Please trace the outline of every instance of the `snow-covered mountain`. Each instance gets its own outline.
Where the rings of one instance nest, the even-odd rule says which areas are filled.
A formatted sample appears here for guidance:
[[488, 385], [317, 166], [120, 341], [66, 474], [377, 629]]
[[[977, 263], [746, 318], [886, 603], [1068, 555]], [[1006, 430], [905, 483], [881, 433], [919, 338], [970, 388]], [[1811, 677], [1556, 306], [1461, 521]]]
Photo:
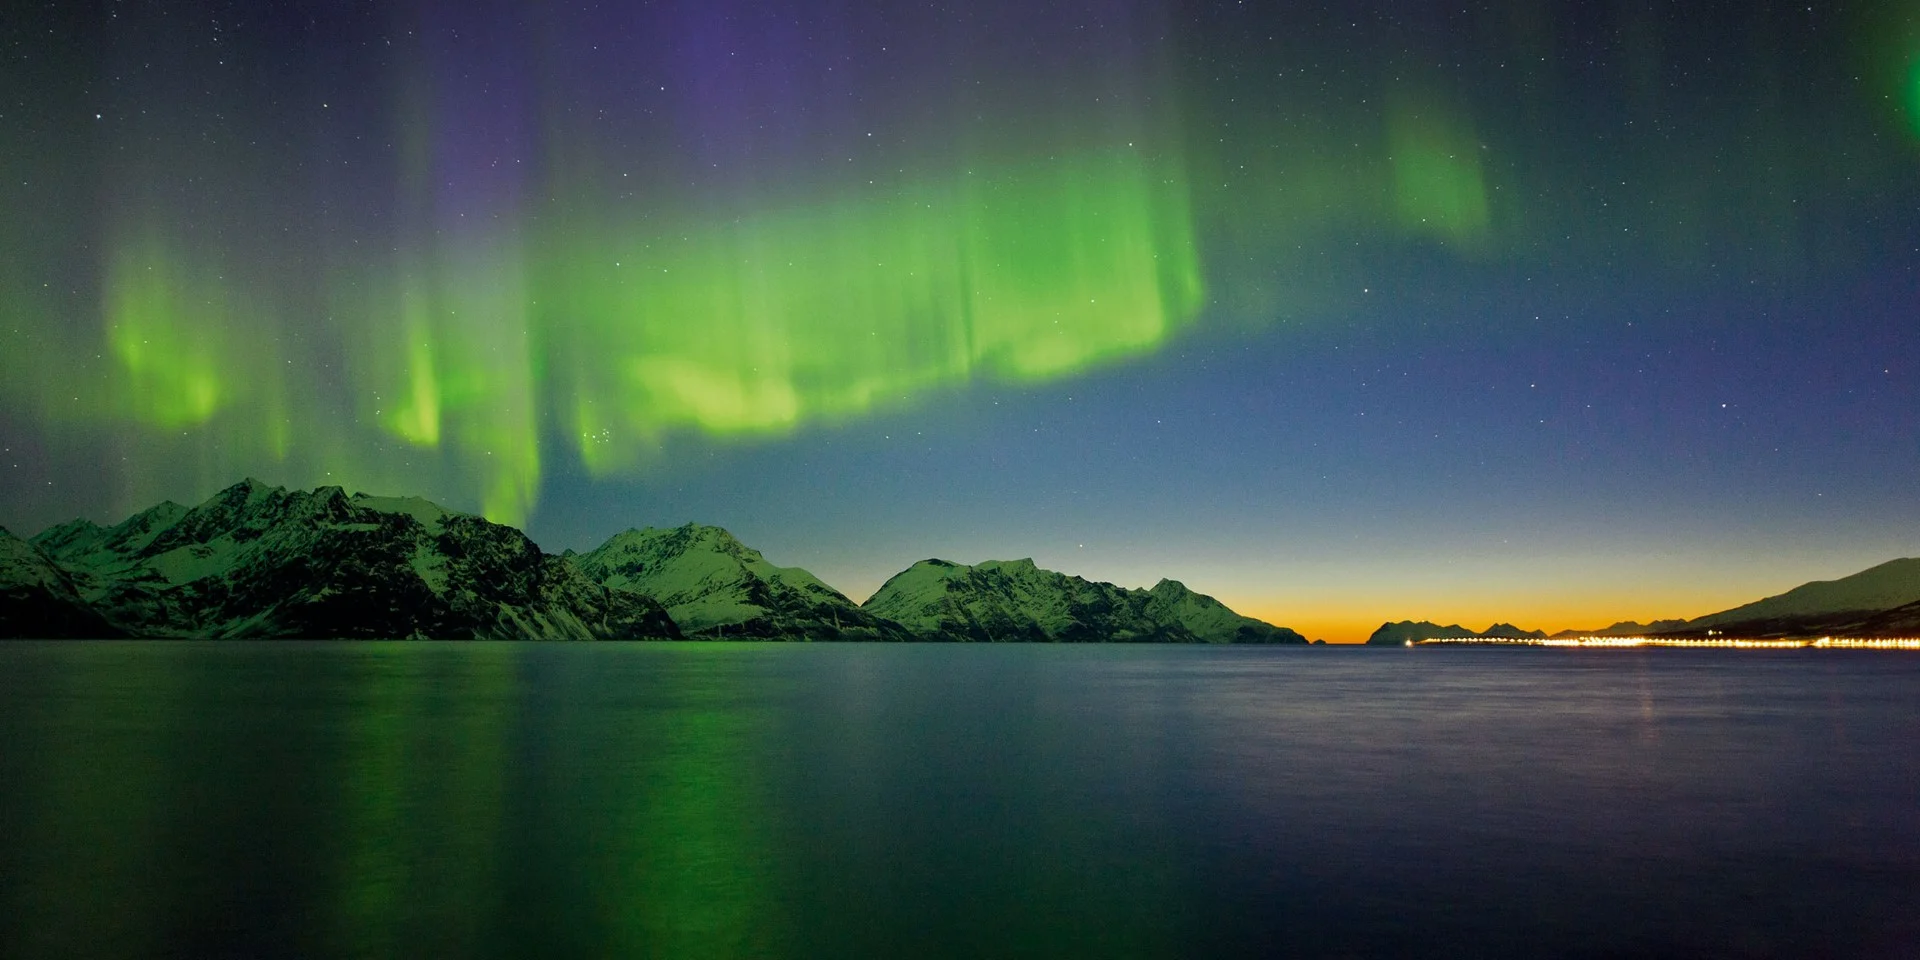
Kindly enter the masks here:
[[1402, 621], [1385, 623], [1370, 636], [1366, 644], [1397, 646], [1434, 639], [1546, 639], [1547, 633], [1538, 630], [1528, 631], [1507, 623], [1495, 623], [1484, 631], [1477, 632], [1457, 624], [1444, 626], [1426, 621]]
[[1296, 632], [1235, 614], [1213, 598], [1192, 592], [1177, 582], [1163, 580], [1151, 590], [1132, 590], [1037, 568], [1031, 560], [991, 561], [971, 566], [935, 559], [922, 561], [890, 579], [861, 607], [870, 613], [896, 622], [921, 639], [939, 640], [1061, 642], [1133, 641], [1306, 643]]
[[1152, 641], [1226, 643], [1306, 643], [1296, 632], [1235, 613], [1219, 602], [1168, 579], [1141, 591], [1038, 569], [1030, 560], [963, 565], [927, 560], [894, 577], [862, 606], [801, 568], [776, 566], [720, 528], [695, 523], [672, 529], [627, 530], [586, 554], [547, 555], [519, 531], [419, 499], [348, 494], [339, 487], [292, 491], [248, 479], [193, 507], [167, 501], [106, 527], [81, 519], [49, 528], [27, 542], [0, 529], [0, 637], [579, 639], [722, 638], [804, 640]]
[[44, 531], [33, 543], [64, 570], [85, 602], [118, 629], [134, 636], [219, 638], [354, 637], [411, 637], [457, 639], [632, 639], [679, 636], [663, 609], [643, 596], [610, 591], [588, 579], [568, 559], [546, 555], [519, 531], [416, 499], [348, 495], [337, 486], [294, 492], [248, 479], [192, 508], [166, 502], [109, 528], [78, 520]]
[[1238, 614], [1213, 597], [1192, 591], [1179, 581], [1163, 579], [1148, 591], [1147, 613], [1153, 620], [1183, 626], [1201, 642], [1214, 643], [1305, 643], [1306, 639], [1292, 630]]
[[629, 530], [616, 535], [591, 552], [571, 556], [588, 577], [617, 592], [645, 594], [662, 604], [685, 636], [689, 637], [802, 640], [911, 640], [897, 625], [872, 615], [804, 569], [776, 566], [721, 528], [691, 523], [677, 528]]
[[0, 527], [0, 637], [71, 638], [98, 638], [119, 636], [120, 632], [109, 625], [80, 595], [71, 577], [35, 546]]

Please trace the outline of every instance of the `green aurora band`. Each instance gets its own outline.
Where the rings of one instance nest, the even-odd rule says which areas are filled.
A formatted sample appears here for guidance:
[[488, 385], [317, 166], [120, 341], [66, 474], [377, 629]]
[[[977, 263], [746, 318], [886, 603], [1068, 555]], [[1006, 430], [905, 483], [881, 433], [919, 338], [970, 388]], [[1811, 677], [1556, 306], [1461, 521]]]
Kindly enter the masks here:
[[[1780, 274], [1872, 254], [1865, 234], [1807, 212], [1908, 175], [1894, 160], [1834, 136], [1800, 139], [1786, 38], [1766, 9], [1727, 24], [1754, 53], [1730, 67], [1727, 102], [1668, 91], [1660, 79], [1677, 66], [1675, 28], [1623, 6], [1617, 71], [1603, 100], [1634, 122], [1589, 143], [1554, 109], [1571, 87], [1545, 7], [1509, 3], [1482, 12], [1474, 27], [1489, 55], [1450, 66], [1416, 37], [1382, 34], [1353, 70], [1252, 77], [1176, 69], [1172, 40], [1085, 48], [1053, 70], [986, 57], [910, 76], [911, 102], [840, 110], [802, 131], [824, 138], [842, 113], [883, 133], [857, 169], [786, 144], [741, 113], [783, 104], [780, 83], [744, 80], [735, 99], [633, 100], [619, 70], [571, 74], [536, 41], [496, 80], [525, 99], [489, 99], [461, 77], [514, 58], [489, 47], [448, 54], [419, 39], [369, 75], [357, 110], [262, 101], [165, 29], [102, 60], [100, 70], [169, 61], [176, 89], [133, 87], [85, 114], [84, 149], [47, 140], [0, 145], [0, 164], [21, 202], [0, 224], [0, 411], [54, 467], [100, 466], [122, 513], [167, 496], [192, 499], [248, 473], [282, 483], [424, 493], [506, 523], [525, 522], [550, 475], [618, 476], [647, 471], [686, 441], [747, 442], [925, 403], [977, 383], [1040, 384], [1149, 355], [1200, 323], [1240, 329], [1357, 317], [1388, 253], [1410, 251], [1474, 265], [1612, 261], [1631, 254], [1676, 277], [1745, 267]], [[1920, 136], [1920, 68], [1910, 4], [1874, 4], [1848, 18], [1878, 121]], [[1319, 63], [1318, 38], [1268, 37], [1272, 62]], [[733, 153], [701, 145], [712, 130]]]
[[[293, 325], [276, 322], [264, 278], [252, 285], [205, 254], [145, 224], [114, 245], [102, 269], [101, 341], [66, 344], [50, 332], [30, 349], [9, 350], [5, 384], [49, 421], [142, 431], [142, 450], [200, 436], [215, 439], [196, 453], [155, 456], [196, 465], [204, 483], [238, 471], [278, 470], [351, 485], [449, 485], [476, 492], [483, 513], [499, 522], [522, 523], [538, 498], [544, 436], [560, 437], [594, 477], [643, 467], [674, 435], [767, 436], [900, 405], [981, 378], [1034, 383], [1153, 350], [1196, 316], [1204, 298], [1198, 255], [1179, 168], [1123, 149], [1023, 164], [846, 199], [643, 233], [614, 218], [569, 210], [537, 245], [524, 242], [517, 228], [455, 238], [398, 256], [395, 263], [337, 269], [327, 284], [329, 318], [342, 328], [339, 370], [316, 365], [318, 350], [298, 346]], [[343, 378], [355, 408], [347, 415], [327, 408], [325, 378]]]
[[977, 377], [1028, 382], [1078, 373], [1099, 362], [1149, 352], [1195, 315], [1202, 298], [1198, 259], [1180, 182], [1157, 177], [1136, 155], [1112, 152], [900, 191], [892, 195], [789, 211], [672, 236], [620, 237], [616, 232], [555, 240], [541, 313], [566, 432], [595, 476], [633, 468], [675, 430], [696, 429], [714, 436], [780, 432], [807, 421], [849, 417]]

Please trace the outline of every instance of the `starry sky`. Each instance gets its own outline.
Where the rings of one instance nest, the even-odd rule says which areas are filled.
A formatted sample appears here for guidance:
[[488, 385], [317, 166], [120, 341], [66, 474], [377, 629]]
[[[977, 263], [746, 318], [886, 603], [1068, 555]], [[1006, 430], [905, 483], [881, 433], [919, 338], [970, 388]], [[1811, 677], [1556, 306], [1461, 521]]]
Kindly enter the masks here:
[[1196, 2], [1124, 0], [504, 2], [500, 0], [129, 2], [15, 4], [0, 38], [0, 524], [24, 534], [78, 515], [109, 522], [164, 498], [194, 503], [239, 478], [425, 496], [523, 527], [547, 549], [588, 548], [621, 528], [709, 521], [861, 598], [914, 560], [1011, 558], [1134, 587], [1172, 576], [1243, 611], [1334, 641], [1356, 641], [1390, 618], [1557, 628], [1697, 615], [1920, 550], [1920, 2]]

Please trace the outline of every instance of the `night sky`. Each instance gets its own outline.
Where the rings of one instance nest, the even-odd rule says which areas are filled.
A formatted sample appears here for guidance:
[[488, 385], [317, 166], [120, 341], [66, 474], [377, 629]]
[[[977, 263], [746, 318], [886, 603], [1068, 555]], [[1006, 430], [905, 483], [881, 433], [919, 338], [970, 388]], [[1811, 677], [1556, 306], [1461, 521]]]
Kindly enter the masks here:
[[194, 503], [247, 474], [278, 484], [415, 494], [523, 527], [547, 549], [586, 548], [625, 527], [710, 522], [860, 598], [913, 560], [1033, 557], [1041, 566], [1138, 587], [1167, 576], [1311, 636], [1357, 641], [1387, 618], [1558, 628], [1697, 615], [1920, 549], [1920, 2], [1050, 2], [1046, 0], [509, 3], [490, 0], [12, 3], [0, 31], [0, 523], [24, 535], [77, 515], [110, 522], [164, 498]]

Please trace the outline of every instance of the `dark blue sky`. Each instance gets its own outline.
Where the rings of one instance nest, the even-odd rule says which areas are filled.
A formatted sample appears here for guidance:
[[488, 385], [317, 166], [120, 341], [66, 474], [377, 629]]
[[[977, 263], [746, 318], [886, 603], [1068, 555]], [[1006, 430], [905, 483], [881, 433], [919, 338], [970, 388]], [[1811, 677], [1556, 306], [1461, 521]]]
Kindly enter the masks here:
[[523, 525], [548, 548], [587, 547], [623, 527], [710, 521], [860, 597], [912, 560], [1012, 558], [1136, 586], [1167, 575], [1307, 634], [1354, 640], [1386, 618], [1559, 627], [1697, 614], [1920, 550], [1920, 11], [1905, 3], [1182, 3], [1145, 0], [1063, 3], [366, 3], [29, 6], [0, 43], [0, 289], [0, 522], [23, 533], [78, 514], [108, 521], [162, 497], [197, 501], [238, 477], [415, 493]]

